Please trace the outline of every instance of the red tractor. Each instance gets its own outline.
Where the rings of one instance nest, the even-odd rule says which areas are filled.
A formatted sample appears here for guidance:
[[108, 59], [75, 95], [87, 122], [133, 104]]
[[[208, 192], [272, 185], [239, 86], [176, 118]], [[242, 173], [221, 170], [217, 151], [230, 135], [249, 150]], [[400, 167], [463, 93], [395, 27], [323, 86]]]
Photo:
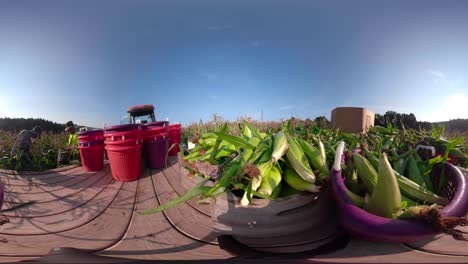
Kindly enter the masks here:
[[[150, 104], [145, 104], [147, 105], [141, 105], [133, 106], [128, 109], [129, 117], [129, 122], [130, 124], [134, 124], [138, 121], [143, 124], [149, 122], [155, 122], [156, 118], [154, 112], [154, 106]], [[144, 119], [142, 120], [137, 118], [142, 116], [146, 116], [146, 120]]]

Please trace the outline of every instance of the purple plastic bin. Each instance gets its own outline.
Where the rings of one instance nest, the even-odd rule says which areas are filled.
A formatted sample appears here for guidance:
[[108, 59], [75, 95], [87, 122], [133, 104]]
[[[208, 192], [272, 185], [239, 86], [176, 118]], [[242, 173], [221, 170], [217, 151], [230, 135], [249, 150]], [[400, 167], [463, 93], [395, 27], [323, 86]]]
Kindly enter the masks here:
[[[436, 230], [429, 224], [419, 220], [405, 220], [384, 218], [367, 212], [359, 207], [355, 206], [345, 191], [344, 181], [341, 175], [341, 171], [332, 170], [331, 177], [332, 186], [334, 195], [337, 202], [338, 214], [340, 224], [345, 230], [358, 237], [368, 240], [394, 242], [400, 243], [417, 241], [431, 235], [437, 234]], [[467, 180], [460, 170], [451, 164], [447, 163], [444, 167], [448, 182], [445, 193], [445, 197], [451, 202], [440, 211], [447, 216], [455, 216], [460, 217], [466, 215], [468, 208], [468, 185]]]
[[160, 140], [145, 142], [144, 147], [144, 156], [146, 160], [147, 164], [147, 166], [151, 169], [160, 169], [165, 167], [166, 165], [166, 156], [168, 151], [169, 139], [170, 138], [165, 138]]

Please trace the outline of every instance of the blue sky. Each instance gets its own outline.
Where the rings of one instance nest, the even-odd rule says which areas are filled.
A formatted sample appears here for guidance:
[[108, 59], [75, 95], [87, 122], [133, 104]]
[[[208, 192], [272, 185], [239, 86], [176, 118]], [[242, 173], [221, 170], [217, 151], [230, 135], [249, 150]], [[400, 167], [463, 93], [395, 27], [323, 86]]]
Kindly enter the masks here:
[[187, 124], [192, 121], [207, 120], [215, 113], [231, 121], [241, 116], [250, 116], [258, 120], [263, 109], [264, 120], [276, 120], [293, 116], [304, 118], [322, 115], [329, 117], [332, 109], [338, 106], [363, 106], [381, 114], [389, 110], [415, 114], [419, 121], [439, 121], [457, 118], [468, 118], [468, 2], [464, 1], [228, 1], [221, 0], [213, 1], [117, 1], [41, 1], [1, 0], [0, 5], [0, 117], [40, 117], [59, 122], [73, 121], [77, 123], [97, 127], [118, 123], [130, 105], [150, 103], [155, 105], [157, 118]]

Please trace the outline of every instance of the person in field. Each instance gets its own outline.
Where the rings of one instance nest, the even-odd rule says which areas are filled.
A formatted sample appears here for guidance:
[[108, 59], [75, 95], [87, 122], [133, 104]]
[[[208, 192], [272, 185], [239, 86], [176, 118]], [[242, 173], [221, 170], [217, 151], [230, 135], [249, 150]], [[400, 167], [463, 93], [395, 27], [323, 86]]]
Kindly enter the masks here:
[[78, 141], [78, 132], [76, 128], [74, 123], [71, 121], [67, 121], [65, 131], [69, 133], [69, 137], [66, 149], [70, 154], [70, 159], [71, 161], [76, 160], [80, 160], [79, 154]]
[[21, 155], [21, 159], [24, 160], [26, 168], [33, 165], [31, 151], [32, 143], [32, 139], [40, 138], [42, 130], [40, 126], [36, 126], [31, 130], [22, 130], [16, 137], [10, 153], [13, 158], [18, 154]]

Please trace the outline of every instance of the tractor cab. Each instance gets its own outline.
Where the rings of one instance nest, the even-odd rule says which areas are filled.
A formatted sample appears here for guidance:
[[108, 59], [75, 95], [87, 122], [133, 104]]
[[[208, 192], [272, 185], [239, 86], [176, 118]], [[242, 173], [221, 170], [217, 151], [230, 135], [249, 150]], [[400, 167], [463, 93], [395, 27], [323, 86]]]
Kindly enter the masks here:
[[150, 104], [145, 104], [147, 105], [139, 105], [130, 107], [127, 112], [128, 112], [129, 122], [131, 124], [140, 123], [142, 124], [151, 122], [155, 122], [156, 120], [154, 112], [154, 106]]

